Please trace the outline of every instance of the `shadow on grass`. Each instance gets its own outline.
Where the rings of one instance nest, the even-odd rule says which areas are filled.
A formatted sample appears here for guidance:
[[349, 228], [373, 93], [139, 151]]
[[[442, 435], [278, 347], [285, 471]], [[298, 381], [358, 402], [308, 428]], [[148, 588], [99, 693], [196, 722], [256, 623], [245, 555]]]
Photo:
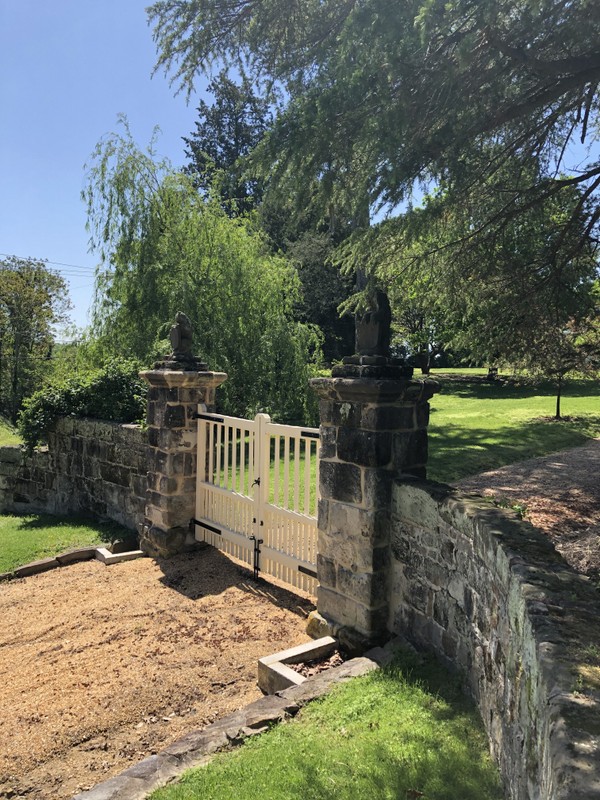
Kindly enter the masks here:
[[[514, 400], [536, 397], [543, 397], [554, 398], [556, 394], [556, 384], [546, 381], [538, 383], [525, 378], [521, 381], [492, 382], [483, 380], [474, 380], [464, 377], [460, 379], [441, 379], [441, 393], [464, 398], [499, 400], [506, 399]], [[562, 391], [563, 400], [567, 401], [571, 397], [600, 397], [600, 382], [588, 380], [574, 380], [565, 381]]]
[[497, 429], [462, 427], [459, 418], [437, 431], [434, 424], [429, 430], [429, 445], [428, 478], [443, 482], [452, 482], [512, 463], [583, 445], [591, 440], [593, 429], [600, 430], [600, 415], [588, 415], [559, 421], [534, 419], [526, 422]]
[[19, 523], [15, 524], [17, 529], [27, 531], [33, 531], [43, 529], [67, 529], [83, 527], [96, 531], [104, 542], [114, 541], [119, 538], [126, 539], [136, 538], [135, 532], [122, 526], [116, 522], [109, 520], [100, 520], [82, 515], [65, 517], [59, 517], [48, 514], [37, 514], [29, 516], [21, 517]]
[[487, 742], [474, 707], [461, 692], [457, 679], [431, 658], [418, 662], [409, 654], [396, 664], [338, 687], [321, 701], [309, 704], [292, 724], [278, 726], [262, 737], [249, 741], [237, 752], [219, 757], [205, 768], [189, 773], [180, 784], [156, 792], [155, 800], [189, 800], [200, 797], [210, 800], [254, 800], [257, 796], [267, 800], [343, 800], [396, 798], [403, 800], [501, 800], [502, 794], [497, 771], [489, 759]]

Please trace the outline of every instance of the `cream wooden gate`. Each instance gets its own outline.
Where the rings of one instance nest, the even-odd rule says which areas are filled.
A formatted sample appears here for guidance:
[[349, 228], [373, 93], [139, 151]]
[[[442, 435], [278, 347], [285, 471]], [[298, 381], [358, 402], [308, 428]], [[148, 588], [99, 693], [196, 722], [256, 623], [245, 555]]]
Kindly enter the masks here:
[[263, 571], [308, 592], [316, 589], [317, 523], [319, 430], [272, 423], [268, 414], [259, 414], [252, 420], [206, 413], [201, 405], [198, 412], [198, 458], [195, 530], [196, 540], [204, 541], [249, 564], [256, 574]]

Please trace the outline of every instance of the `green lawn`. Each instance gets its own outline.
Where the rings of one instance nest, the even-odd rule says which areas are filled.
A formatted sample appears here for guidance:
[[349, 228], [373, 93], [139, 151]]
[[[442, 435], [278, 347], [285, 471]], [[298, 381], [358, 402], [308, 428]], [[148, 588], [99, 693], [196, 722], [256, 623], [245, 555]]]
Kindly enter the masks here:
[[53, 556], [66, 550], [80, 546], [96, 545], [115, 537], [122, 531], [124, 536], [132, 533], [111, 522], [91, 522], [87, 520], [54, 517], [50, 515], [32, 515], [26, 516], [0, 515], [0, 573], [12, 571], [18, 566], [43, 558]]
[[419, 667], [411, 656], [402, 656], [398, 664], [344, 684], [322, 700], [309, 704], [297, 718], [249, 741], [236, 751], [218, 756], [206, 766], [187, 773], [181, 782], [157, 791], [151, 795], [152, 800], [327, 800], [422, 798], [428, 800], [499, 800], [503, 797], [497, 771], [488, 754], [487, 740], [475, 709], [462, 694], [455, 680], [431, 658]]
[[453, 482], [462, 478], [524, 459], [542, 455], [583, 444], [591, 438], [600, 436], [600, 383], [596, 381], [575, 380], [569, 381], [563, 393], [562, 412], [566, 419], [559, 421], [548, 420], [554, 413], [555, 400], [553, 387], [548, 385], [534, 386], [528, 383], [518, 385], [478, 382], [455, 382], [444, 379], [443, 375], [432, 375], [442, 383], [442, 392], [431, 399], [431, 418], [429, 430], [429, 451], [428, 478], [445, 482]]
[[0, 446], [21, 444], [22, 440], [21, 439], [13, 427], [2, 417], [0, 417]]

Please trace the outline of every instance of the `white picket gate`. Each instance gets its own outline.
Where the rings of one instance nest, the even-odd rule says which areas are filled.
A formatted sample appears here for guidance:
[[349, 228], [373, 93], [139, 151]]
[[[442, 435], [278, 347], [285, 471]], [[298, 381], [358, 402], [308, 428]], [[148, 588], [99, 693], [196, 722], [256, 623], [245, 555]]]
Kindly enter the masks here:
[[304, 590], [314, 591], [316, 586], [318, 475], [319, 430], [272, 423], [268, 414], [259, 414], [252, 420], [207, 413], [201, 405], [198, 412], [198, 457], [195, 532], [196, 540], [204, 541], [249, 564], [257, 576], [260, 570]]

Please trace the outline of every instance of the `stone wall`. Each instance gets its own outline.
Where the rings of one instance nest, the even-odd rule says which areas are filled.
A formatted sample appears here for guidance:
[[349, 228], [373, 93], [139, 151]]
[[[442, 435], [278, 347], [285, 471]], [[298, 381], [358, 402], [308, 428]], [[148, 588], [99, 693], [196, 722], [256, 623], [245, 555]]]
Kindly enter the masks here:
[[390, 632], [409, 635], [418, 646], [431, 650], [464, 672], [469, 689], [477, 701], [510, 797], [519, 800], [598, 800], [600, 794], [600, 605], [597, 590], [567, 566], [544, 535], [481, 498], [463, 498], [447, 486], [404, 481], [395, 485], [392, 493], [388, 625]]
[[143, 521], [147, 484], [148, 460], [148, 444], [146, 432], [134, 425], [126, 425], [87, 419], [61, 418], [49, 438], [48, 446], [27, 457], [19, 447], [0, 447], [0, 512], [24, 513], [33, 512], [47, 512], [57, 514], [86, 514], [111, 519], [138, 532]]

